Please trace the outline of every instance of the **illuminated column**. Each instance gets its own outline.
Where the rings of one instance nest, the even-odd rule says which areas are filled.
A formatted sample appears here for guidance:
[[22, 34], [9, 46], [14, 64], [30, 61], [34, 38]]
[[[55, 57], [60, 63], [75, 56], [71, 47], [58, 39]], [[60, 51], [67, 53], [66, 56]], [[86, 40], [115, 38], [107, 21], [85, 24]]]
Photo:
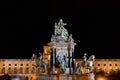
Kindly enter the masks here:
[[71, 76], [71, 68], [70, 57], [70, 46], [68, 46], [68, 61], [69, 73]]
[[71, 65], [73, 69], [72, 69], [74, 72], [74, 59], [73, 61], [74, 55], [74, 48], [71, 48], [71, 50], [72, 60]]
[[56, 48], [53, 48], [53, 74], [55, 70], [55, 64], [56, 66], [55, 61], [55, 59], [56, 55], [55, 57], [56, 52]]

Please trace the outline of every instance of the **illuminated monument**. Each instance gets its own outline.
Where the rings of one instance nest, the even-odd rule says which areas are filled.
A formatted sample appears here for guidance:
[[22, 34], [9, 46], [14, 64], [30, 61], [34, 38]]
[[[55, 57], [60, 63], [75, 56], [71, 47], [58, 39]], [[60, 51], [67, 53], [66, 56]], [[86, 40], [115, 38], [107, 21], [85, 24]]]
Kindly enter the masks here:
[[[51, 66], [53, 69], [53, 71], [52, 72], [56, 74], [58, 73], [59, 74], [71, 74], [74, 66], [73, 60], [74, 56], [74, 45], [75, 47], [76, 43], [74, 43], [74, 41], [72, 37], [72, 33], [70, 36], [68, 33], [67, 28], [66, 30], [63, 26], [67, 24], [65, 22], [64, 24], [61, 18], [58, 24], [56, 22], [55, 25], [54, 35], [52, 35], [51, 42], [47, 44], [50, 46], [51, 46], [52, 50], [51, 59]], [[58, 72], [59, 71], [61, 72]]]
[[[64, 21], [61, 18], [58, 23], [59, 24], [55, 23], [54, 29], [55, 27], [54, 32], [54, 34], [52, 35], [50, 43], [48, 43], [49, 48], [48, 50], [50, 51], [46, 52], [46, 50], [43, 54], [41, 53], [40, 52], [38, 57], [34, 54], [32, 55], [32, 59], [34, 59], [36, 63], [36, 65], [35, 65], [38, 71], [38, 73], [37, 73], [39, 77], [39, 79], [44, 79], [43, 76], [46, 78], [46, 80], [49, 79], [50, 77], [51, 76], [53, 77], [54, 79], [52, 80], [58, 80], [56, 79], [54, 77], [60, 78], [58, 79], [61, 80], [66, 79], [71, 80], [73, 79], [72, 75], [86, 74], [85, 75], [88, 80], [94, 80], [93, 65], [94, 60], [95, 56], [93, 55], [90, 56], [88, 60], [85, 52], [83, 64], [81, 66], [79, 63], [75, 63], [74, 57], [74, 53], [76, 42], [75, 44], [73, 37], [72, 39], [72, 34], [69, 35], [67, 29], [66, 29], [63, 27], [67, 24], [62, 22]], [[48, 76], [48, 78], [47, 77], [47, 74], [49, 74], [50, 76]], [[82, 78], [82, 75], [81, 76]], [[68, 78], [69, 76], [69, 79]]]
[[[21, 80], [60, 80], [94, 80], [96, 73], [100, 72], [104, 72], [109, 75], [112, 72], [119, 72], [120, 70], [120, 59], [95, 59], [95, 55], [91, 55], [88, 59], [87, 54], [88, 53], [84, 53], [83, 58], [84, 59], [74, 59], [74, 53], [76, 42], [75, 44], [73, 37], [72, 39], [72, 34], [69, 35], [67, 29], [66, 29], [63, 27], [67, 24], [65, 22], [64, 24], [61, 18], [60, 20], [57, 24], [56, 22], [54, 28], [54, 33], [51, 38], [51, 40], [48, 44], [48, 45], [43, 46], [43, 53], [35, 54], [32, 55], [32, 59], [0, 59], [0, 76], [4, 75], [5, 74], [9, 74], [13, 79], [14, 80], [16, 79]], [[94, 74], [95, 72], [95, 76]]]

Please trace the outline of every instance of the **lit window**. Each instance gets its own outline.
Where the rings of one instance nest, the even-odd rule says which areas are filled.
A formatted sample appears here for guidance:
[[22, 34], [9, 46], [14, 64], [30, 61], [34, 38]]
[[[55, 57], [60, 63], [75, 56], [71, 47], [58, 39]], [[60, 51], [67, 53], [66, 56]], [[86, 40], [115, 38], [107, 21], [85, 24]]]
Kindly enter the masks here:
[[14, 74], [17, 74], [17, 68], [14, 68]]
[[2, 73], [5, 73], [5, 68], [2, 68]]
[[8, 71], [8, 73], [11, 73], [11, 68], [9, 66]]
[[29, 68], [26, 68], [26, 71], [24, 72], [29, 73]]
[[35, 68], [33, 66], [31, 73], [35, 73]]
[[23, 72], [23, 68], [21, 66], [20, 71], [19, 73], [22, 74]]

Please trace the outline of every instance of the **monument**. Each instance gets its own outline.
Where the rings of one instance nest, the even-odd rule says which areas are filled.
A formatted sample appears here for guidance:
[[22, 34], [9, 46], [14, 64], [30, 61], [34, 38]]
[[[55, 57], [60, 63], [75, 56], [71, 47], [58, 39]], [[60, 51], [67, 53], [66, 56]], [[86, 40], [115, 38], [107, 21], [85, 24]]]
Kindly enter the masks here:
[[39, 77], [38, 80], [50, 80], [48, 79], [55, 80], [71, 80], [73, 79], [73, 75], [80, 75], [81, 78], [83, 76], [80, 74], [87, 74], [87, 76], [88, 80], [94, 80], [93, 65], [94, 60], [95, 56], [93, 55], [90, 56], [88, 60], [86, 56], [87, 55], [85, 52], [84, 56], [83, 65], [81, 65], [78, 63], [74, 63], [74, 52], [76, 43], [75, 43], [71, 33], [70, 36], [67, 30], [64, 26], [68, 24], [64, 23], [63, 24], [63, 20], [61, 18], [58, 23], [55, 23], [54, 28], [54, 34], [52, 34], [51, 39], [51, 40], [48, 44], [48, 45], [44, 47], [44, 53], [39, 53], [39, 56], [36, 55], [38, 54], [33, 54], [32, 57], [32, 59], [34, 59], [36, 63], [35, 68], [36, 66], [37, 73]]

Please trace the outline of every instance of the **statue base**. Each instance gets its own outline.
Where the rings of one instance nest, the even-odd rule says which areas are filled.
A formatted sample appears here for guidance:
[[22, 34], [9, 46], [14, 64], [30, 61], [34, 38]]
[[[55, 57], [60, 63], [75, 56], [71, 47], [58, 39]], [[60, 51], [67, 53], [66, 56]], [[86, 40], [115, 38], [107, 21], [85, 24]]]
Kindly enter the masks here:
[[48, 74], [50, 75], [46, 74], [41, 74], [37, 77], [38, 79], [36, 80], [95, 80], [95, 76], [94, 73], [90, 73], [86, 74], [80, 74], [76, 75], [62, 74]]
[[58, 75], [57, 74], [54, 74], [50, 75], [50, 80], [59, 80]]
[[72, 75], [62, 74], [59, 75], [59, 80], [72, 80]]
[[38, 78], [38, 80], [49, 80], [50, 76], [47, 74], [40, 74]]
[[65, 74], [60, 74], [59, 76], [59, 80], [67, 80], [67, 75]]
[[89, 73], [87, 74], [83, 74], [75, 75], [74, 77], [75, 79], [73, 80], [95, 80], [95, 76], [94, 73]]
[[88, 76], [88, 80], [95, 80], [95, 76], [94, 73], [89, 73]]
[[[71, 72], [72, 75], [73, 73], [73, 68], [66, 68], [66, 70], [65, 74], [70, 74], [70, 72]], [[70, 71], [70, 70], [71, 70], [71, 71]]]

